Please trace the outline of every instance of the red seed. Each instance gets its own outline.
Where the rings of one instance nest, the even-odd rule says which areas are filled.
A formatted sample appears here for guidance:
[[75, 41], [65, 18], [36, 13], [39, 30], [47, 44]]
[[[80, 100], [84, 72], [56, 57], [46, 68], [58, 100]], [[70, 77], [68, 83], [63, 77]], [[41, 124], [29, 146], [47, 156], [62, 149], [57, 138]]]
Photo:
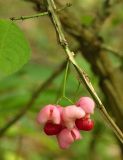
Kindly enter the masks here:
[[75, 122], [76, 125], [79, 130], [89, 131], [93, 129], [94, 127], [94, 121], [90, 119], [85, 118], [87, 119], [82, 118], [81, 119], [77, 119]]
[[62, 125], [60, 124], [54, 124], [50, 122], [47, 122], [44, 127], [44, 132], [48, 135], [57, 135], [59, 132], [60, 134], [60, 132], [62, 129]]

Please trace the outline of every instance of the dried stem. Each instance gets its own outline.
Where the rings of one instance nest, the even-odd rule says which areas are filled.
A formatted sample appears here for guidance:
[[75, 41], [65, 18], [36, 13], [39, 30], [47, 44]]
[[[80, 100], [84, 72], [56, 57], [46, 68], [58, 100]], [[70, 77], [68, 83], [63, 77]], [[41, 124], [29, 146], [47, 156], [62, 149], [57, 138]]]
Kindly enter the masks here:
[[107, 122], [111, 127], [112, 129], [115, 133], [121, 142], [123, 143], [123, 134], [122, 132], [115, 123], [109, 115], [101, 101], [92, 85], [87, 74], [85, 73], [83, 69], [79, 67], [79, 66], [75, 60], [74, 57], [74, 53], [72, 52], [71, 51], [64, 35], [61, 24], [56, 12], [56, 8], [54, 0], [47, 0], [47, 6], [46, 6], [49, 13], [49, 15], [52, 21], [55, 28], [56, 32], [58, 36], [59, 41], [61, 45], [64, 49], [68, 58], [75, 68], [76, 72], [77, 72], [80, 79], [81, 84], [83, 85], [83, 83], [84, 83], [89, 92], [95, 101], [97, 105], [97, 107]]

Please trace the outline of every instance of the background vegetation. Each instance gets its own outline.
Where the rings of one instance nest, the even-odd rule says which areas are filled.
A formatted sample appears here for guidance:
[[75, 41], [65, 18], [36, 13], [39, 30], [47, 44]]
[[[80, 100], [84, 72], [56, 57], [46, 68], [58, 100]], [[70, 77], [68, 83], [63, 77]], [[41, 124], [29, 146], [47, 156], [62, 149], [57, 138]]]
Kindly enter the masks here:
[[[74, 143], [70, 149], [64, 151], [60, 150], [55, 139], [47, 136], [43, 133], [40, 127], [36, 123], [36, 118], [37, 114], [42, 107], [48, 103], [56, 103], [57, 100], [60, 94], [63, 81], [63, 73], [61, 73], [50, 85], [47, 89], [43, 91], [37, 99], [34, 105], [30, 109], [16, 124], [12, 125], [0, 139], [0, 160], [76, 160], [121, 160], [123, 157], [123, 147], [119, 142], [109, 127], [105, 123], [97, 109], [93, 117], [95, 121], [95, 128], [92, 132], [82, 133], [84, 139], [75, 143]], [[66, 58], [64, 52], [57, 43], [56, 35], [52, 24], [47, 16], [36, 19], [32, 19], [24, 21], [18, 21], [17, 23], [23, 31], [29, 42], [32, 52], [31, 60], [18, 72], [1, 80], [0, 81], [0, 129], [21, 110], [26, 105], [35, 89], [39, 87]], [[105, 51], [104, 55], [108, 56], [112, 64], [113, 73], [116, 78], [118, 77], [117, 73], [115, 69], [120, 68], [121, 73], [123, 74], [123, 56], [122, 52], [123, 48], [122, 42], [123, 38], [123, 11], [122, 13], [123, 3], [115, 0], [110, 2], [111, 6], [103, 6], [109, 1], [99, 0], [71, 0], [73, 6], [66, 10], [72, 15], [68, 18], [72, 21], [72, 16], [75, 16], [81, 26], [93, 33], [96, 37], [100, 36], [103, 38], [105, 46], [110, 46], [111, 49], [118, 52]], [[66, 36], [72, 49], [76, 50], [77, 55], [76, 58], [78, 62], [88, 74], [97, 92], [106, 106], [115, 121], [120, 121], [119, 126], [123, 128], [122, 123], [122, 116], [119, 115], [119, 120], [115, 116], [113, 108], [110, 102], [112, 97], [106, 95], [102, 83], [103, 77], [94, 70], [92, 65], [98, 63], [93, 60], [89, 61], [85, 54], [81, 55], [82, 49], [76, 49], [81, 47], [76, 37], [70, 35], [68, 28], [66, 26]], [[34, 4], [23, 0], [8, 0], [4, 1], [0, 1], [0, 19], [7, 19], [11, 17], [18, 17], [24, 15], [30, 15], [35, 14]], [[74, 70], [71, 65], [71, 70], [67, 82], [66, 94], [73, 100], [77, 99], [81, 96], [89, 94], [84, 86], [77, 91], [78, 85], [79, 85]], [[70, 104], [65, 99], [60, 103], [65, 106]], [[121, 80], [117, 79], [117, 84], [122, 86], [123, 80], [121, 76]], [[68, 1], [65, 0], [61, 2], [64, 4]], [[123, 98], [123, 93], [119, 95]], [[76, 27], [72, 29], [76, 31]], [[114, 88], [113, 92], [117, 92]], [[117, 105], [115, 110], [118, 110]], [[64, 19], [63, 24], [64, 26]]]

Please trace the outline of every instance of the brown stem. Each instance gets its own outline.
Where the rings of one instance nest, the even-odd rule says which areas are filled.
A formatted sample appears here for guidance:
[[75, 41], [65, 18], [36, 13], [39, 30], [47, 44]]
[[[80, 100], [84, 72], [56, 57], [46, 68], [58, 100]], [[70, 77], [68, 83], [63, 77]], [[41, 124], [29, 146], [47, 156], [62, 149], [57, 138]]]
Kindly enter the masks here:
[[75, 68], [76, 72], [77, 72], [79, 77], [81, 81], [82, 86], [83, 84], [84, 83], [89, 92], [95, 101], [100, 112], [103, 116], [107, 122], [111, 127], [114, 132], [122, 143], [123, 143], [123, 134], [122, 132], [112, 119], [109, 115], [101, 101], [92, 85], [87, 74], [84, 71], [77, 63], [74, 58], [74, 53], [70, 51], [70, 49], [67, 42], [63, 32], [61, 24], [56, 12], [56, 8], [54, 0], [47, 0], [47, 6], [46, 6], [49, 13], [49, 15], [52, 21], [55, 28], [56, 32], [57, 33], [60, 44], [64, 49], [68, 58]]

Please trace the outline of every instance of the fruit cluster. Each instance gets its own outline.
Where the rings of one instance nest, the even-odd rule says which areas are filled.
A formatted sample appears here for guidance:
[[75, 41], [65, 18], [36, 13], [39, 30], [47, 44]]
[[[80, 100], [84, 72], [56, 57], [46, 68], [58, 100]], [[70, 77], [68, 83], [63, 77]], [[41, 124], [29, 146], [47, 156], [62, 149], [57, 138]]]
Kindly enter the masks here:
[[39, 124], [43, 124], [44, 128], [44, 132], [48, 135], [56, 135], [60, 148], [65, 149], [69, 148], [72, 143], [77, 140], [81, 139], [82, 137], [79, 131], [79, 130], [88, 131], [92, 130], [94, 126], [94, 123], [92, 119], [91, 121], [90, 115], [94, 113], [94, 110], [95, 106], [94, 102], [91, 98], [87, 97], [81, 97], [75, 105], [68, 106], [66, 107], [51, 105], [50, 104], [46, 106], [42, 109], [41, 110], [38, 115], [37, 120]]

